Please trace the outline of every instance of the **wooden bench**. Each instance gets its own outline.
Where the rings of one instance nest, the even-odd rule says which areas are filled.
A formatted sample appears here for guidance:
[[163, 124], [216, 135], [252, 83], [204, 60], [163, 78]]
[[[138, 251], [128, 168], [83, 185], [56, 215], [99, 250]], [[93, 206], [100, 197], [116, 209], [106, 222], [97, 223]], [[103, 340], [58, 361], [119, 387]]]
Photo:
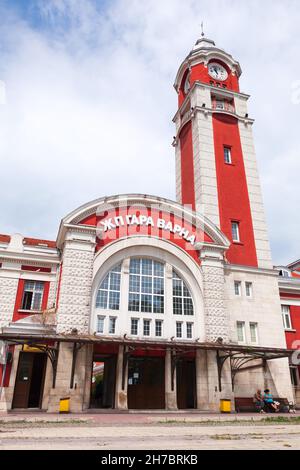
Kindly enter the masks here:
[[[258, 412], [259, 410], [253, 401], [253, 397], [235, 397], [235, 408], [236, 412]], [[273, 397], [274, 401], [276, 401], [280, 403], [280, 407], [279, 408], [281, 412], [288, 412], [289, 410], [289, 403], [287, 399], [283, 398]]]

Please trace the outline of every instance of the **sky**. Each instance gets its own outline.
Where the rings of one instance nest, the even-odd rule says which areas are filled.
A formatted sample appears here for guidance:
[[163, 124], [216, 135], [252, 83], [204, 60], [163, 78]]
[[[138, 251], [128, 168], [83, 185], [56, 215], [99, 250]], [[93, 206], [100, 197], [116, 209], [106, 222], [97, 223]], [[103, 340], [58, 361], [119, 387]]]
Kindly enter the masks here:
[[300, 10], [299, 0], [104, 0], [0, 0], [0, 206], [1, 210], [0, 233], [18, 233], [39, 238], [55, 239], [61, 218], [82, 204], [101, 196], [126, 193], [153, 194], [175, 200], [175, 160], [171, 137], [176, 133], [172, 121], [177, 105], [177, 97], [173, 85], [178, 68], [201, 34], [200, 24], [203, 20], [205, 34], [240, 62], [243, 72], [240, 82], [241, 91], [250, 94], [249, 115], [255, 119], [254, 136], [274, 264], [285, 264], [300, 258], [299, 240], [300, 172], [300, 85], [299, 36]]

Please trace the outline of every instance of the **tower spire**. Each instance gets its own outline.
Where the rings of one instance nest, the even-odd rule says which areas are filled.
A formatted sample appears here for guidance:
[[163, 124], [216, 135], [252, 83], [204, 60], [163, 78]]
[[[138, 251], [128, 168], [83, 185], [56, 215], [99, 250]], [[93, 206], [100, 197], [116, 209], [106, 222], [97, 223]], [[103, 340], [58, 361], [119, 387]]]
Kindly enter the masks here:
[[204, 37], [205, 36], [204, 32], [204, 28], [203, 21], [201, 23], [201, 36]]

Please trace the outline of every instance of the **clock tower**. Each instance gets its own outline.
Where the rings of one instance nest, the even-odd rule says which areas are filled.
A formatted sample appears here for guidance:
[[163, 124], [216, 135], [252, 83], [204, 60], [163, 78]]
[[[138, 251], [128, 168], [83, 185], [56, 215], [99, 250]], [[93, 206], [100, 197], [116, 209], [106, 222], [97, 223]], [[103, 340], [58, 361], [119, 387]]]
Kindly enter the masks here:
[[229, 54], [215, 45], [213, 41], [202, 36], [179, 67], [174, 86], [178, 94], [178, 110], [173, 120], [176, 126], [176, 136], [173, 144], [176, 150], [176, 191], [178, 203], [189, 206], [202, 213], [219, 227], [232, 243], [227, 255], [228, 261], [233, 264], [265, 268], [272, 268], [272, 262], [253, 140], [252, 127], [254, 120], [249, 117], [247, 107], [248, 95], [240, 91], [239, 82], [242, 71], [239, 63]]

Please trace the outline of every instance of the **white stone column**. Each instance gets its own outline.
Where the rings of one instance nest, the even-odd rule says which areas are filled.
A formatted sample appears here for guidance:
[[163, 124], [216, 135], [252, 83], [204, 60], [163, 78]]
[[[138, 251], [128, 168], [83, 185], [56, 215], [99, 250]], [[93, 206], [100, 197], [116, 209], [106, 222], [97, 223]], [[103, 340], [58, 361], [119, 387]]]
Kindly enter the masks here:
[[176, 368], [175, 368], [173, 380], [173, 391], [172, 388], [172, 362], [171, 351], [169, 348], [166, 350], [165, 361], [165, 408], [168, 410], [178, 410], [177, 403], [177, 397], [176, 376]]
[[196, 349], [196, 389], [197, 405], [197, 409], [202, 410], [208, 410], [208, 382], [207, 365], [206, 350]]
[[219, 412], [220, 410], [220, 396], [218, 380], [218, 370], [216, 356], [216, 351], [207, 351], [207, 363], [208, 385], [208, 408], [210, 411]]
[[116, 379], [115, 403], [115, 408], [119, 410], [128, 410], [128, 401], [127, 397], [128, 385], [128, 363], [126, 367], [124, 379], [124, 389], [122, 388], [123, 374], [124, 347], [123, 345], [119, 345], [118, 358], [117, 356]]
[[203, 290], [204, 300], [205, 322], [205, 335], [206, 341], [210, 341], [214, 342], [221, 337], [225, 344], [229, 339], [229, 316], [226, 308], [225, 299], [225, 284], [224, 263], [223, 254], [224, 250], [214, 248], [206, 247], [201, 250], [200, 256], [201, 260], [201, 266], [203, 274]]

